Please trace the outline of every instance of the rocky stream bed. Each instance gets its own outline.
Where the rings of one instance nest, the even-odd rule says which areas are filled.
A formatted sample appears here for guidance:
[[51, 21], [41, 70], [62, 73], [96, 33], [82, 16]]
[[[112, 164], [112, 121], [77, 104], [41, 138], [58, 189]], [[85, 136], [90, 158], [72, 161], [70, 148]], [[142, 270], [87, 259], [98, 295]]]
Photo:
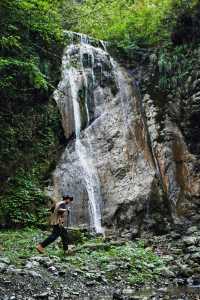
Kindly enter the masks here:
[[[29, 300], [38, 299], [58, 300], [65, 299], [101, 299], [109, 300], [114, 299], [129, 300], [155, 300], [159, 299], [200, 300], [200, 230], [195, 226], [187, 229], [184, 234], [179, 231], [174, 231], [162, 236], [145, 235], [141, 238], [133, 241], [128, 241], [124, 238], [116, 239], [112, 238], [92, 240], [77, 245], [64, 257], [58, 244], [54, 244], [45, 255], [39, 255], [34, 251], [35, 243], [41, 236], [41, 232], [35, 240], [33, 232], [28, 244], [26, 240], [22, 244], [16, 240], [10, 244], [6, 240], [6, 233], [0, 233], [1, 238], [0, 259], [0, 300], [23, 299]], [[25, 249], [30, 249], [30, 255]]]

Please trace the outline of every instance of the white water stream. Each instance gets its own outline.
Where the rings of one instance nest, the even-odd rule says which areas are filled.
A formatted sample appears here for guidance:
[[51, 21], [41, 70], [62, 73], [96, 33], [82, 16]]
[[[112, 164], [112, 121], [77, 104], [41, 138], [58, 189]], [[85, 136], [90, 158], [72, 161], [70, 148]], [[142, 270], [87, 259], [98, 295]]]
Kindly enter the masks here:
[[[92, 65], [90, 69], [89, 69], [91, 73], [93, 82], [94, 80], [93, 67], [94, 59], [93, 50], [91, 45], [87, 44], [88, 40], [84, 38], [80, 38], [80, 55], [81, 75], [80, 70], [72, 66], [70, 54], [72, 49], [73, 49], [74, 45], [69, 46], [67, 58], [67, 67], [65, 70], [65, 76], [69, 81], [72, 102], [73, 106], [75, 125], [75, 132], [76, 136], [75, 149], [80, 163], [82, 176], [83, 176], [89, 200], [90, 224], [92, 228], [97, 233], [103, 233], [103, 229], [101, 223], [101, 213], [102, 199], [101, 194], [100, 183], [97, 171], [94, 164], [92, 157], [92, 148], [89, 144], [90, 151], [85, 147], [81, 139], [81, 129], [82, 125], [81, 120], [81, 110], [79, 100], [79, 94], [78, 94], [81, 84], [83, 84], [85, 88], [85, 107], [87, 115], [87, 125], [89, 125], [90, 119], [88, 107], [87, 103], [88, 101], [88, 86], [87, 71], [84, 67], [83, 60], [83, 56], [86, 52], [92, 59]], [[89, 137], [86, 136], [87, 143], [89, 143]]]

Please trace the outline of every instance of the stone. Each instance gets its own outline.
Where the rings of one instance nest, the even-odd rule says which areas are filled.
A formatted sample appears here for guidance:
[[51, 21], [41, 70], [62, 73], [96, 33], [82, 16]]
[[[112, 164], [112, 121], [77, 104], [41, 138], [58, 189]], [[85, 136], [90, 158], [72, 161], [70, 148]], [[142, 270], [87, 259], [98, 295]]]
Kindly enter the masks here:
[[25, 274], [28, 274], [32, 276], [34, 278], [42, 278], [41, 274], [40, 274], [37, 272], [33, 270], [29, 270], [25, 272], [27, 273]]
[[193, 234], [194, 233], [198, 232], [198, 227], [196, 226], [192, 226], [188, 228], [187, 233], [189, 235]]
[[191, 276], [193, 272], [191, 268], [187, 265], [185, 264], [181, 264], [180, 267], [179, 271], [182, 276], [186, 276], [187, 277]]
[[[97, 200], [93, 205], [103, 204], [102, 217], [102, 223], [107, 227], [115, 226], [122, 229], [129, 228], [126, 238], [130, 238], [135, 235], [134, 228], [138, 228], [143, 220], [143, 213], [138, 212], [145, 212], [150, 200], [150, 204], [157, 208], [157, 214], [165, 215], [164, 210], [159, 208], [165, 200], [160, 196], [156, 176], [157, 172], [152, 164], [152, 155], [146, 143], [148, 135], [140, 108], [140, 99], [137, 95], [135, 86], [125, 70], [110, 58], [109, 54], [88, 45], [75, 44], [67, 47], [64, 51], [62, 69], [62, 76], [54, 95], [55, 100], [60, 110], [65, 137], [70, 140], [53, 174], [54, 194], [58, 199], [63, 192], [69, 190], [76, 200], [73, 204], [72, 217], [72, 225], [95, 223], [89, 220], [89, 204], [92, 200], [91, 191]], [[81, 131], [79, 139], [79, 151], [77, 151], [77, 140], [70, 138], [75, 134], [76, 121], [74, 116], [73, 101], [70, 84], [73, 80], [76, 100], [79, 105], [79, 115]], [[88, 65], [87, 73], [80, 62], [86, 54], [93, 57], [94, 65]], [[157, 138], [156, 130], [161, 127], [153, 122], [152, 127], [152, 134]], [[149, 117], [152, 119], [157, 117], [156, 107]], [[87, 85], [88, 97], [84, 96], [85, 84]], [[83, 84], [85, 82], [84, 71], [88, 75], [87, 83]], [[87, 164], [90, 169], [93, 176], [88, 175]], [[154, 217], [152, 215], [152, 226], [156, 227]], [[70, 71], [70, 65], [73, 66], [73, 75]], [[86, 185], [85, 176], [89, 180]], [[94, 211], [99, 211], [99, 206]]]
[[187, 247], [186, 251], [188, 252], [186, 253], [190, 253], [199, 252], [200, 250], [200, 248], [199, 248], [195, 246], [189, 246], [191, 247]]
[[191, 257], [190, 258], [195, 261], [199, 261], [200, 263], [200, 252], [195, 253], [191, 254]]
[[185, 237], [184, 236], [183, 241], [186, 246], [189, 246], [196, 245], [198, 241], [197, 237], [193, 236], [189, 236], [191, 237]]
[[191, 277], [192, 280], [191, 279], [192, 284], [192, 285], [198, 287], [196, 286], [200, 287], [200, 277], [198, 276], [192, 276], [192, 279]]
[[80, 293], [75, 291], [72, 291], [72, 295], [77, 296], [79, 296]]
[[10, 264], [10, 259], [7, 257], [1, 257], [0, 255], [0, 262], [4, 263], [8, 265]]
[[173, 262], [174, 261], [174, 257], [170, 255], [165, 255], [161, 257], [165, 260], [163, 261], [169, 262]]
[[118, 289], [114, 291], [113, 296], [113, 300], [123, 300], [124, 299], [122, 291], [119, 289]]
[[0, 272], [4, 272], [7, 268], [7, 264], [6, 263], [0, 262]]
[[39, 262], [35, 261], [30, 262], [32, 261], [30, 261], [26, 263], [25, 268], [30, 269], [34, 269], [34, 268], [39, 266]]
[[35, 293], [34, 298], [37, 299], [49, 299], [49, 293], [47, 292], [42, 292], [44, 293], [36, 294]]
[[171, 270], [169, 267], [163, 267], [163, 268], [159, 270], [161, 275], [167, 278], [172, 278], [176, 277], [176, 274], [172, 271]]
[[86, 286], [91, 287], [96, 285], [97, 284], [96, 281], [92, 280], [94, 281], [88, 281], [86, 282]]
[[58, 275], [59, 273], [56, 267], [52, 266], [51, 265], [48, 269], [49, 272], [55, 275]]
[[170, 237], [171, 235], [172, 239], [177, 239], [181, 238], [181, 234], [176, 232], [172, 232], [174, 231], [170, 232]]
[[68, 293], [64, 292], [62, 296], [64, 300], [65, 299], [70, 299], [71, 297], [70, 293]]
[[135, 290], [130, 288], [126, 289], [125, 289], [122, 291], [123, 295], [128, 296], [133, 296], [135, 292]]
[[106, 267], [106, 271], [108, 272], [115, 271], [119, 268], [118, 267], [116, 264], [108, 264]]

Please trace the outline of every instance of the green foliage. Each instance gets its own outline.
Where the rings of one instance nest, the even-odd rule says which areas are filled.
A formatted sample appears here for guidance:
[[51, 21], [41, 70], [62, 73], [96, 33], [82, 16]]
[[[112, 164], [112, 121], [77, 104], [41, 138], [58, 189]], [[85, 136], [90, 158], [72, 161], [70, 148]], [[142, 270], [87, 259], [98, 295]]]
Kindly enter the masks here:
[[[9, 88], [14, 89], [15, 83], [16, 78], [13, 76], [19, 72], [21, 77], [27, 78], [27, 84], [29, 81], [29, 85], [32, 86], [37, 89], [42, 89], [47, 90], [48, 88], [48, 82], [45, 75], [40, 71], [38, 66], [37, 66], [33, 60], [31, 61], [26, 62], [19, 60], [18, 60], [11, 58], [3, 59], [5, 58], [0, 58], [0, 71], [3, 75], [1, 80], [0, 83], [0, 88], [4, 88], [5, 89]], [[9, 78], [8, 76], [9, 72], [11, 74]]]
[[46, 180], [55, 166], [61, 146], [63, 134], [59, 118], [59, 114], [55, 104], [49, 102], [49, 104], [40, 104], [36, 105], [32, 108], [28, 106], [27, 109], [17, 113], [10, 118], [10, 116], [0, 118], [2, 125], [0, 128], [0, 141], [2, 148], [0, 154], [1, 166], [0, 177], [7, 179], [1, 187], [3, 190], [0, 200], [0, 212], [5, 217], [0, 220], [8, 225], [20, 224], [23, 225], [38, 225], [47, 221], [46, 214], [46, 199], [42, 191]]
[[171, 47], [168, 42], [172, 29], [176, 23], [178, 14], [183, 11], [192, 12], [198, 1], [178, 0], [110, 0], [87, 0], [80, 4], [72, 0], [2, 0], [0, 4], [0, 108], [0, 156], [1, 166], [0, 173], [2, 198], [1, 196], [0, 218], [7, 217], [11, 223], [36, 224], [40, 218], [40, 213], [34, 203], [41, 204], [41, 212], [45, 201], [42, 189], [50, 173], [55, 166], [55, 162], [64, 141], [57, 108], [48, 100], [59, 79], [61, 58], [64, 41], [63, 28], [70, 29], [91, 35], [99, 39], [110, 41], [128, 50], [136, 49], [140, 46], [159, 46], [164, 41], [166, 46], [158, 49], [152, 60], [152, 70], [159, 78], [159, 88], [169, 92], [180, 88], [194, 67], [194, 63], [199, 57], [199, 51], [192, 58], [189, 46]]
[[96, 38], [114, 42], [119, 46], [127, 48], [133, 48], [137, 45], [153, 45], [161, 43], [163, 41], [168, 40], [173, 26], [176, 20], [176, 12], [186, 6], [192, 7], [198, 2], [195, 0], [191, 1], [173, 0], [151, 0], [153, 1], [145, 0], [114, 0], [110, 1], [104, 0], [85, 0], [83, 5], [77, 5], [78, 16], [79, 14], [78, 24], [75, 28], [75, 30], [91, 35]]
[[32, 225], [37, 226], [47, 221], [48, 210], [44, 208], [45, 203], [47, 206], [47, 199], [43, 191], [39, 187], [39, 174], [31, 172], [32, 174], [28, 173], [24, 173], [24, 170], [18, 170], [18, 173], [12, 179], [10, 183], [10, 188], [7, 193], [0, 197], [0, 204], [3, 214], [6, 219], [6, 223], [10, 225], [15, 225], [20, 224], [20, 226]]
[[0, 91], [0, 159], [1, 163], [0, 174], [1, 185], [0, 218], [0, 223], [27, 225], [36, 225], [43, 222], [46, 215], [45, 207], [46, 205], [45, 198], [42, 191], [46, 181], [55, 165], [63, 139], [59, 113], [50, 96], [60, 77], [60, 66], [64, 41], [61, 8], [61, 1], [53, 0], [5, 0], [0, 2]]
[[[43, 1], [29, 0], [30, 1], [24, 0], [20, 1], [14, 0], [10, 1], [6, 0], [0, 3], [0, 17], [1, 21], [0, 34], [0, 85], [3, 90], [3, 96], [9, 97], [13, 99], [18, 97], [20, 92], [20, 97], [26, 96], [26, 89], [40, 89], [46, 91], [54, 82], [48, 74], [42, 70], [41, 65], [43, 60], [47, 60], [57, 62], [59, 65], [59, 54], [62, 48], [63, 42], [62, 20], [57, 2], [48, 0]], [[58, 57], [55, 59], [54, 49], [57, 48]]]
[[171, 94], [174, 90], [176, 93], [178, 88], [182, 94], [184, 92], [184, 85], [186, 81], [190, 74], [192, 74], [196, 67], [196, 61], [198, 61], [200, 53], [199, 48], [194, 49], [185, 45], [180, 46], [167, 48], [162, 48], [156, 52], [158, 53], [152, 56], [153, 61], [151, 61], [152, 68], [152, 72], [156, 73], [158, 77], [159, 88]]
[[118, 45], [129, 47], [137, 43], [156, 43], [160, 37], [156, 34], [159, 30], [162, 21], [165, 16], [166, 12], [170, 9], [171, 1], [160, 1], [154, 0], [150, 5], [149, 1], [125, 1], [123, 0], [119, 1], [113, 0], [109, 2], [105, 0], [101, 1], [86, 0], [84, 5], [80, 9], [81, 13], [77, 29], [78, 30], [82, 29], [82, 31], [95, 37], [104, 40], [117, 42]]

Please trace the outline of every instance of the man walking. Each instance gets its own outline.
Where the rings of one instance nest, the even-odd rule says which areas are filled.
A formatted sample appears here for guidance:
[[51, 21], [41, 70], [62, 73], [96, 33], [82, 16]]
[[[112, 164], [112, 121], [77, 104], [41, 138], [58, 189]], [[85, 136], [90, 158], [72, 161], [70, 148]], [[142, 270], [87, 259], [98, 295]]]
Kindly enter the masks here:
[[69, 222], [69, 212], [68, 204], [72, 202], [73, 201], [73, 197], [69, 195], [64, 195], [63, 197], [63, 201], [61, 201], [55, 204], [55, 205], [52, 209], [51, 225], [53, 225], [53, 229], [51, 234], [42, 242], [36, 246], [37, 251], [41, 253], [44, 253], [44, 248], [46, 247], [53, 242], [60, 236], [62, 241], [64, 253], [68, 250], [68, 242], [67, 229]]

